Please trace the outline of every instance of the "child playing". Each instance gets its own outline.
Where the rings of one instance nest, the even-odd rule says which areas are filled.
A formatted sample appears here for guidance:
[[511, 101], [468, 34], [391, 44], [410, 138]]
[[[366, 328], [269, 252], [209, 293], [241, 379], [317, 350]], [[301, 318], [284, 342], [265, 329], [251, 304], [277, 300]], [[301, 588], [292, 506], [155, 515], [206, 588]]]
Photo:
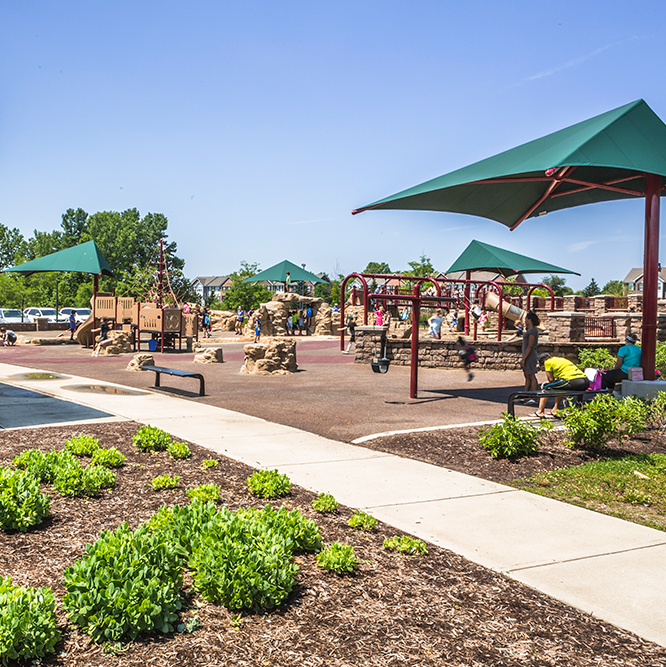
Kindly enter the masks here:
[[257, 343], [260, 341], [261, 333], [261, 319], [259, 315], [257, 315], [255, 319], [255, 335], [254, 342]]
[[465, 369], [468, 373], [468, 381], [472, 380], [474, 376], [470, 369], [470, 364], [478, 359], [474, 348], [461, 337], [457, 337], [456, 346], [458, 349], [458, 354], [460, 357]]

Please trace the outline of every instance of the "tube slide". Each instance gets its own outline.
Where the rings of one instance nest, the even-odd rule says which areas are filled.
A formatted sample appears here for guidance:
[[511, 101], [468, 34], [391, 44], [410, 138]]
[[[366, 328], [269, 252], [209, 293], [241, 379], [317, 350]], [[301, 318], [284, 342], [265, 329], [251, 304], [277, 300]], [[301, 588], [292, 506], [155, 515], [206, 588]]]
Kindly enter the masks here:
[[[524, 320], [526, 313], [524, 310], [505, 301], [502, 301], [502, 312], [504, 317], [513, 321], [517, 321]], [[495, 292], [487, 292], [485, 299], [485, 307], [490, 310], [498, 312], [499, 308], [499, 295]]]

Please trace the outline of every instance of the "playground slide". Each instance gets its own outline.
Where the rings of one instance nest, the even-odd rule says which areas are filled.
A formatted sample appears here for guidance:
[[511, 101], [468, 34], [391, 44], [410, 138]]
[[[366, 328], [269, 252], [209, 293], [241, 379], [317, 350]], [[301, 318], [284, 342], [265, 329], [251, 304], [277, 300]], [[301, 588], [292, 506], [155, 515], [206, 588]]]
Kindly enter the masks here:
[[[527, 312], [522, 309], [517, 307], [507, 302], [503, 301], [502, 308], [503, 316], [507, 319], [515, 321], [523, 320]], [[485, 307], [490, 310], [497, 312], [499, 309], [499, 295], [493, 292], [487, 292], [485, 300]]]
[[94, 327], [94, 321], [92, 312], [88, 317], [77, 329], [75, 335], [77, 342], [81, 345], [87, 347], [92, 347], [94, 336], [91, 331]]

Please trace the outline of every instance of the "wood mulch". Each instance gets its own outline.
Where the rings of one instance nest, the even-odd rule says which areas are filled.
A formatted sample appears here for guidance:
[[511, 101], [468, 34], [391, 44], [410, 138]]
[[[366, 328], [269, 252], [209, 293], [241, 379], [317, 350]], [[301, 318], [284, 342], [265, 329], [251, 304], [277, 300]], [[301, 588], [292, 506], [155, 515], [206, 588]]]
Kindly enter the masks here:
[[[354, 576], [337, 576], [317, 568], [313, 555], [298, 556], [297, 586], [284, 604], [267, 614], [243, 613], [238, 624], [228, 611], [197, 598], [182, 613], [183, 622], [197, 615], [200, 625], [194, 632], [151, 636], [123, 645], [121, 654], [110, 655], [69, 623], [61, 606], [57, 613], [62, 635], [55, 654], [41, 664], [85, 667], [115, 665], [154, 665], [389, 666], [567, 666], [666, 665], [666, 650], [569, 607], [504, 576], [474, 564], [453, 553], [428, 544], [428, 556], [412, 557], [382, 550], [383, 540], [397, 531], [381, 523], [372, 533], [361, 533], [346, 526], [352, 509], [341, 507], [336, 515], [317, 514], [310, 506], [314, 494], [295, 486], [285, 503], [317, 521], [325, 544], [336, 540], [353, 545], [362, 565]], [[213, 481], [221, 486], [223, 503], [231, 509], [266, 504], [248, 494], [246, 480], [252, 469], [191, 444], [192, 459], [174, 462], [167, 454], [139, 454], [130, 443], [137, 424], [113, 423], [0, 432], [0, 464], [7, 465], [25, 448], [61, 449], [67, 439], [82, 432], [100, 438], [104, 446], [115, 446], [127, 456], [126, 465], [118, 471], [116, 488], [90, 500], [61, 498], [48, 486], [43, 487], [52, 498], [51, 516], [43, 525], [27, 533], [0, 533], [0, 576], [11, 575], [15, 584], [52, 587], [59, 599], [63, 596], [62, 573], [104, 529], [114, 529], [125, 520], [133, 527], [149, 518], [163, 504], [186, 503], [185, 489]], [[499, 481], [527, 474], [530, 463], [489, 462], [471, 452], [476, 444], [473, 431], [454, 431], [372, 441], [369, 445]], [[159, 474], [180, 474], [180, 488], [155, 493], [147, 483]], [[544, 454], [540, 465], [570, 465], [565, 452]], [[219, 466], [205, 471], [199, 467], [205, 458], [218, 458]]]

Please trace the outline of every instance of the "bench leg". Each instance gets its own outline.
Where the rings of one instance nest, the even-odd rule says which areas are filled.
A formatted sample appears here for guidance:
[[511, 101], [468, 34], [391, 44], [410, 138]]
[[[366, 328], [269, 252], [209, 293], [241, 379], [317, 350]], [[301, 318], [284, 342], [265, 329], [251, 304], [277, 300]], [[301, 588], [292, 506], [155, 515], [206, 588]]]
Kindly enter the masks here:
[[199, 379], [200, 381], [200, 386], [199, 395], [201, 396], [205, 396], [205, 386], [204, 377], [202, 376], [201, 375]]
[[160, 372], [156, 372], [155, 375], [156, 375], [155, 379], [155, 383], [154, 386], [156, 387], [160, 387]]

